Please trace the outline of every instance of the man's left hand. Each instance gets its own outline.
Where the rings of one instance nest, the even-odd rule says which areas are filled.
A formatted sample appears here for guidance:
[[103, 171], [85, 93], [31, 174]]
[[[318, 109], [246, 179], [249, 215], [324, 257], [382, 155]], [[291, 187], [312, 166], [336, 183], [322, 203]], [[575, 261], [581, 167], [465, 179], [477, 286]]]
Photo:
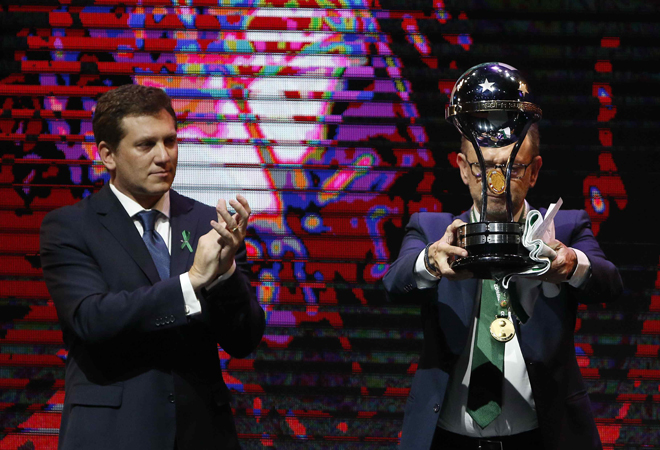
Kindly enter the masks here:
[[235, 209], [236, 213], [231, 215], [227, 209], [226, 203], [224, 199], [219, 199], [216, 209], [218, 216], [218, 221], [211, 221], [211, 225], [219, 235], [219, 242], [221, 246], [218, 256], [219, 261], [218, 274], [222, 274], [228, 271], [234, 263], [234, 258], [237, 251], [244, 239], [247, 233], [248, 223], [251, 211], [248, 201], [240, 194], [228, 202]]
[[552, 262], [549, 270], [543, 275], [538, 278], [544, 281], [557, 284], [566, 281], [573, 273], [577, 265], [577, 256], [574, 250], [566, 246], [561, 242], [557, 240], [552, 240], [546, 244], [557, 253], [557, 257]]

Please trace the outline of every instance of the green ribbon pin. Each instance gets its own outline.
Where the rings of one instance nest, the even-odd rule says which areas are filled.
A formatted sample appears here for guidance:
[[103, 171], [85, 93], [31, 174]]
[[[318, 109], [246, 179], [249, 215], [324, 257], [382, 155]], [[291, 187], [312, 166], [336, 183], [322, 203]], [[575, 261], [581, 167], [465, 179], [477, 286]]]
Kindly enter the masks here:
[[181, 249], [187, 248], [192, 254], [193, 250], [190, 244], [189, 240], [191, 235], [189, 231], [185, 230], [182, 233], [183, 240], [180, 242], [182, 242]]

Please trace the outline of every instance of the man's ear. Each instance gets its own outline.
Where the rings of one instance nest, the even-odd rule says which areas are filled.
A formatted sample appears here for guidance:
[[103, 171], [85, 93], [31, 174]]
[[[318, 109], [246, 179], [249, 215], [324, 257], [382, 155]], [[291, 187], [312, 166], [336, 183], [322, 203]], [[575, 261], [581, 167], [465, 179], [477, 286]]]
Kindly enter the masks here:
[[527, 169], [531, 171], [530, 176], [530, 187], [534, 187], [538, 179], [540, 169], [542, 166], [542, 158], [541, 156], [537, 156], [533, 159], [533, 163]]
[[456, 161], [459, 167], [461, 178], [464, 184], [468, 186], [471, 174], [471, 170], [466, 157], [462, 152], [458, 152]]
[[114, 157], [115, 152], [111, 150], [110, 146], [104, 141], [101, 141], [98, 145], [98, 152], [101, 159], [104, 165], [109, 172], [113, 173], [116, 168], [116, 163]]

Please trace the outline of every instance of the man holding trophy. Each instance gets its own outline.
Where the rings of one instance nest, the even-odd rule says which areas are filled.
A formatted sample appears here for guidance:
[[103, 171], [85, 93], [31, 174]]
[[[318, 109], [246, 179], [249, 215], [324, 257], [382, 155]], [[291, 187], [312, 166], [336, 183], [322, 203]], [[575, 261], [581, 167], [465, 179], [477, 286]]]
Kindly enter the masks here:
[[384, 283], [390, 297], [413, 297], [422, 304], [424, 347], [406, 406], [401, 444], [403, 449], [598, 449], [602, 447], [575, 355], [574, 333], [578, 303], [601, 303], [616, 299], [623, 289], [618, 270], [607, 260], [592, 233], [590, 221], [585, 211], [558, 211], [558, 207], [536, 210], [524, 200], [529, 189], [535, 185], [542, 165], [537, 124], [542, 110], [530, 100], [530, 86], [516, 69], [503, 63], [484, 63], [470, 69], [459, 78], [452, 92], [446, 118], [462, 133], [461, 151], [457, 159], [462, 180], [469, 189], [474, 205], [459, 217], [446, 213], [415, 213], [410, 219], [399, 256], [385, 276]]

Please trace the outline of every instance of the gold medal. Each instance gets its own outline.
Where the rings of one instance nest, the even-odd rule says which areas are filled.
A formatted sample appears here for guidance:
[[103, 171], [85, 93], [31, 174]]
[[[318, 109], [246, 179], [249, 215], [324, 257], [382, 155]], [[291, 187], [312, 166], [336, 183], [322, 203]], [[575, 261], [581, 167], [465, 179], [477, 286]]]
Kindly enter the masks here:
[[499, 195], [506, 191], [506, 179], [500, 170], [493, 168], [486, 173], [488, 186], [494, 194]]
[[497, 318], [491, 323], [490, 328], [490, 332], [493, 338], [501, 342], [508, 342], [514, 337], [515, 333], [515, 329], [513, 323], [507, 318]]

